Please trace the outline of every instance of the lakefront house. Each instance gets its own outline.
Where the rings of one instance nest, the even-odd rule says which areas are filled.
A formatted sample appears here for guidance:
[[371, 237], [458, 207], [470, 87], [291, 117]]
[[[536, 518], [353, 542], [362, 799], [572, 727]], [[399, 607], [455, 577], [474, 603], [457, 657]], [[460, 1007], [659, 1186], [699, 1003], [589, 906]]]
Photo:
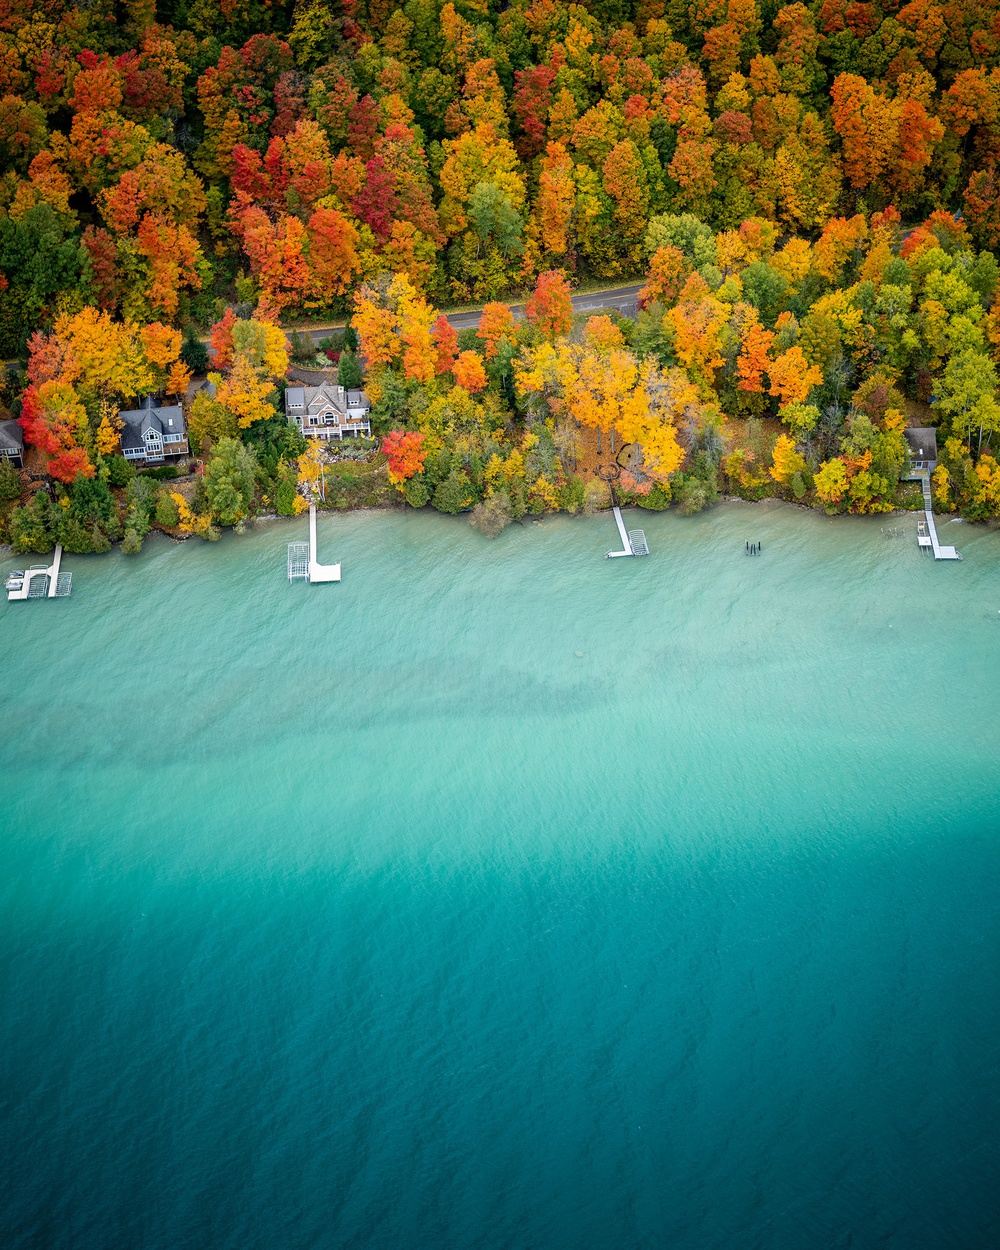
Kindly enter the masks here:
[[314, 387], [293, 386], [285, 390], [285, 409], [288, 419], [296, 424], [303, 434], [326, 440], [333, 438], [340, 440], [345, 436], [370, 435], [371, 429], [369, 420], [370, 400], [363, 390], [347, 389], [334, 383], [329, 383]]
[[17, 468], [23, 467], [24, 453], [24, 441], [22, 428], [17, 420], [2, 420], [0, 424], [0, 456], [8, 460]]
[[120, 411], [118, 415], [123, 423], [120, 436], [122, 455], [130, 462], [142, 461], [148, 464], [156, 464], [177, 456], [186, 455], [189, 451], [182, 406], [160, 406], [153, 396], [148, 396], [137, 409]]

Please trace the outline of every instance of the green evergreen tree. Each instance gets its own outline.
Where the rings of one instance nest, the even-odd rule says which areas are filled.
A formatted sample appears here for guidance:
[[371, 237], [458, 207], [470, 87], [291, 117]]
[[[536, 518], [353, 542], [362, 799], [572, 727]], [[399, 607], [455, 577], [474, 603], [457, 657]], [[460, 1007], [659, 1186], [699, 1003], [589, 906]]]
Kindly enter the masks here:
[[21, 491], [20, 475], [9, 459], [5, 456], [0, 458], [0, 502], [12, 502], [20, 498]]
[[87, 554], [93, 552], [93, 531], [87, 528], [77, 515], [70, 511], [66, 515], [60, 528], [60, 540], [66, 552], [73, 554]]
[[404, 494], [408, 504], [415, 508], [423, 508], [428, 502], [431, 494], [429, 486], [421, 474], [408, 480], [404, 489]]
[[354, 352], [346, 348], [342, 353], [338, 366], [338, 384], [348, 389], [356, 389], [362, 386], [362, 373], [360, 365]]
[[137, 476], [130, 483], [126, 491], [126, 501], [125, 524], [126, 528], [136, 533], [141, 540], [151, 527], [153, 513], [156, 506], [155, 487], [150, 479]]
[[10, 520], [10, 540], [15, 551], [26, 553], [46, 553], [54, 549], [61, 520], [61, 511], [53, 502], [46, 491], [38, 490], [26, 506], [13, 509]]
[[198, 376], [206, 373], [209, 365], [208, 350], [206, 346], [199, 337], [196, 327], [189, 324], [184, 331], [180, 355], [181, 360]]
[[126, 488], [135, 476], [135, 469], [122, 455], [112, 455], [106, 459], [105, 463], [108, 473], [108, 484], [114, 488]]
[[294, 514], [294, 504], [296, 496], [296, 482], [297, 476], [293, 467], [286, 464], [279, 472], [277, 489], [275, 493], [276, 509], [279, 515], [289, 516]]
[[253, 498], [256, 480], [257, 462], [254, 452], [236, 439], [223, 438], [218, 443], [214, 454], [206, 469], [204, 483], [207, 503], [213, 519], [218, 525], [231, 526], [248, 515]]
[[179, 513], [177, 505], [167, 491], [162, 491], [157, 500], [155, 510], [155, 519], [157, 524], [167, 528], [174, 528], [179, 522]]
[[436, 487], [432, 500], [433, 506], [440, 511], [451, 514], [457, 514], [470, 506], [474, 502], [471, 483], [466, 473], [461, 470], [453, 469], [443, 481]]

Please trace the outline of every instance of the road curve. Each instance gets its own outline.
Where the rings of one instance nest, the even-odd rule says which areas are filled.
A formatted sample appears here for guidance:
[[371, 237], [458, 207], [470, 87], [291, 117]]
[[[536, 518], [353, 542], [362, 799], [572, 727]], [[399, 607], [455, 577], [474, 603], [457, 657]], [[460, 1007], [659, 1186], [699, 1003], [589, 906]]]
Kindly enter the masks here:
[[[637, 284], [606, 291], [580, 294], [572, 296], [574, 311], [579, 312], [595, 311], [601, 309], [615, 309], [625, 316], [635, 316], [637, 309], [637, 298], [642, 284]], [[475, 328], [479, 322], [481, 310], [447, 313], [447, 321], [457, 329]], [[315, 343], [343, 326], [329, 326], [300, 331], [310, 334]], [[511, 305], [514, 317], [524, 316], [524, 304]]]

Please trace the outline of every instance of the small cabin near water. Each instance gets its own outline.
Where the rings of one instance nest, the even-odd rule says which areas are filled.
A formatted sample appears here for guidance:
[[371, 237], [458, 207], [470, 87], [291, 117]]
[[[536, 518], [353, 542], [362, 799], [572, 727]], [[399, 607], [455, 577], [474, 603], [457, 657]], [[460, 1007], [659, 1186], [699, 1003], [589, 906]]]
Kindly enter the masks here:
[[288, 387], [285, 392], [285, 410], [289, 421], [294, 422], [304, 435], [326, 440], [333, 439], [343, 440], [344, 436], [370, 435], [371, 429], [369, 420], [370, 400], [363, 390], [346, 389], [336, 384], [329, 383], [316, 387]]
[[937, 463], [937, 452], [936, 431], [935, 427], [910, 427], [903, 431], [909, 445], [911, 457], [911, 466], [913, 470], [925, 470], [929, 473], [933, 471]]

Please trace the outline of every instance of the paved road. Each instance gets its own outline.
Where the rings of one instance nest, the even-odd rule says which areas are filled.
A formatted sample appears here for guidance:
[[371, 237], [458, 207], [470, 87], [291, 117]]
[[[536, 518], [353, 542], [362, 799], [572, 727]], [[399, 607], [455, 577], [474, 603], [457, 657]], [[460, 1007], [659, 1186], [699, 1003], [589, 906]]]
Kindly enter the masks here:
[[[574, 295], [572, 300], [575, 311], [582, 312], [613, 308], [627, 316], [635, 316], [637, 309], [637, 297], [642, 285], [634, 285], [607, 291]], [[447, 315], [448, 322], [457, 329], [476, 328], [481, 315], [478, 311], [452, 313]], [[342, 327], [320, 327], [309, 331], [315, 343], [329, 335], [333, 329]], [[510, 306], [516, 318], [524, 315], [524, 304]]]

